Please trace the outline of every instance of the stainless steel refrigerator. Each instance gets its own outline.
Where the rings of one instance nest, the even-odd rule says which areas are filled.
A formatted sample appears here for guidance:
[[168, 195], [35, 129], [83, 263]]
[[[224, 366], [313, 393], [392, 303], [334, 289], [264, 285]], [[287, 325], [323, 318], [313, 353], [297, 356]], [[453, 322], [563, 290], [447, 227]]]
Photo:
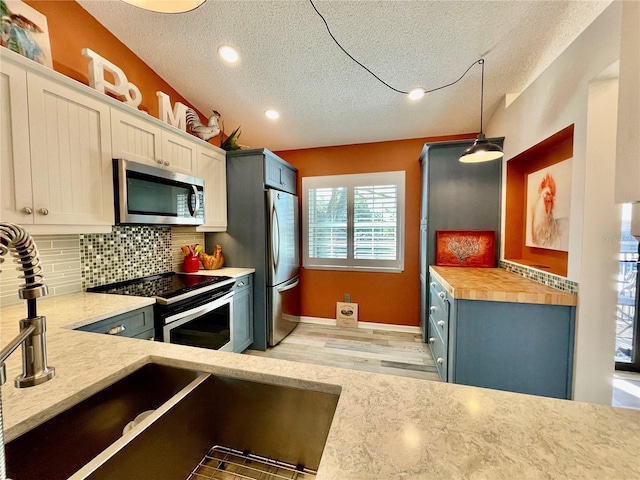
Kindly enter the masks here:
[[255, 267], [253, 282], [253, 343], [250, 348], [263, 350], [278, 343], [298, 324], [300, 313], [300, 286], [299, 277], [300, 263], [298, 199], [296, 195], [297, 181], [297, 169], [266, 149], [227, 151], [227, 232], [206, 235], [206, 252], [213, 251], [216, 244], [222, 245], [226, 267]]
[[267, 296], [268, 312], [270, 316], [268, 320], [268, 344], [272, 346], [277, 344], [293, 330], [299, 322], [300, 306], [300, 290], [299, 271], [300, 267], [298, 197], [288, 193], [272, 189], [267, 189], [266, 194], [269, 221], [268, 225], [268, 243]]

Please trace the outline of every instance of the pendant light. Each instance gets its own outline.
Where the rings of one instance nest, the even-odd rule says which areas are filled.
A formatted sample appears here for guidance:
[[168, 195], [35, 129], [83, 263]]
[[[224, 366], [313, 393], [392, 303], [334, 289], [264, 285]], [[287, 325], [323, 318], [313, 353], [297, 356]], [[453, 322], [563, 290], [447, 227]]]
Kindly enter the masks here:
[[205, 0], [123, 0], [124, 2], [146, 10], [162, 13], [182, 13], [190, 11], [198, 7], [203, 4]]
[[472, 146], [465, 150], [459, 159], [460, 162], [467, 163], [477, 163], [499, 159], [504, 156], [502, 149], [497, 145], [489, 142], [486, 138], [483, 132], [483, 105], [484, 83], [484, 59], [480, 59], [477, 63], [481, 65], [482, 69], [481, 84], [480, 121], [480, 132], [478, 135], [476, 140]]

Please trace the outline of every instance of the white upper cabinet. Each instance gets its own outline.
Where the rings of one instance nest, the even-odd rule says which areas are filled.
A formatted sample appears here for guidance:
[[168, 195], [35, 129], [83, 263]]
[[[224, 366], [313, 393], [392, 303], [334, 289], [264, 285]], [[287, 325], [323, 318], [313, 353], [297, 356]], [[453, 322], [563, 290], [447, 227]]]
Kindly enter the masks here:
[[198, 142], [194, 137], [190, 139], [169, 131], [163, 129], [162, 134], [162, 158], [164, 166], [175, 171], [195, 176], [197, 169], [196, 163], [197, 151], [199, 147]]
[[130, 108], [126, 106], [111, 109], [112, 145], [114, 158], [122, 158], [190, 175], [195, 175], [198, 142], [195, 138], [189, 138], [162, 128], [142, 117], [136, 112], [127, 112], [122, 109]]
[[[20, 64], [29, 60], [15, 60], [4, 51], [1, 64], [3, 153], [2, 158], [2, 221], [10, 221], [30, 226], [30, 233], [89, 233], [109, 230], [114, 222], [114, 214], [110, 135], [110, 113], [107, 105], [51, 77], [51, 72], [38, 65], [28, 68]], [[5, 106], [5, 98], [10, 99]]]
[[201, 231], [225, 231], [227, 226], [226, 183], [226, 155], [224, 151], [58, 73], [0, 47], [0, 221], [27, 225], [31, 234], [97, 233], [109, 232], [114, 223], [113, 173], [112, 158], [123, 158], [205, 179], [205, 225], [197, 228]]
[[160, 127], [150, 123], [132, 113], [125, 112], [118, 108], [111, 107], [112, 144], [113, 158], [123, 158], [141, 163], [157, 166], [162, 166], [161, 145], [161, 131]]
[[227, 202], [226, 179], [226, 153], [222, 150], [213, 146], [208, 147], [199, 145], [197, 153], [197, 176], [205, 180], [204, 194], [205, 198], [205, 224], [197, 227], [197, 231], [205, 232], [226, 231], [227, 227]]
[[33, 224], [32, 210], [33, 206], [32, 197], [29, 128], [27, 106], [27, 91], [26, 70], [7, 62], [3, 62], [0, 71], [0, 179], [1, 186], [0, 199], [0, 221], [22, 224]]

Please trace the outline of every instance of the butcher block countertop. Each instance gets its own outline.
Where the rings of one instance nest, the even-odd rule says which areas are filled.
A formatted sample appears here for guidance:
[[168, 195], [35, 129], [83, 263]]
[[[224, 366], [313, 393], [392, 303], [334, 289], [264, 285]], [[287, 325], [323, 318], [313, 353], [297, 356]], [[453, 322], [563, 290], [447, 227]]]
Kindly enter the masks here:
[[577, 306], [577, 295], [569, 293], [547, 286], [500, 268], [477, 268], [430, 266], [429, 271], [456, 300], [475, 300], [505, 302], [573, 306]]

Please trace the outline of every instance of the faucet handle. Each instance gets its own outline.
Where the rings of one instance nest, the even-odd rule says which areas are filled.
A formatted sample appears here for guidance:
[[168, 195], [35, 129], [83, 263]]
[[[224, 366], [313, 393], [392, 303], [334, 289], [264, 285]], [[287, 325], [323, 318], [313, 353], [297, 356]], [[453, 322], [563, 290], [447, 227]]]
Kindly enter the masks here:
[[22, 388], [39, 385], [52, 379], [55, 375], [55, 368], [47, 365], [46, 346], [46, 317], [42, 316], [20, 320], [20, 325], [21, 331], [34, 327], [33, 331], [24, 341], [22, 350], [23, 352], [23, 373], [15, 379], [14, 383], [17, 388]]

